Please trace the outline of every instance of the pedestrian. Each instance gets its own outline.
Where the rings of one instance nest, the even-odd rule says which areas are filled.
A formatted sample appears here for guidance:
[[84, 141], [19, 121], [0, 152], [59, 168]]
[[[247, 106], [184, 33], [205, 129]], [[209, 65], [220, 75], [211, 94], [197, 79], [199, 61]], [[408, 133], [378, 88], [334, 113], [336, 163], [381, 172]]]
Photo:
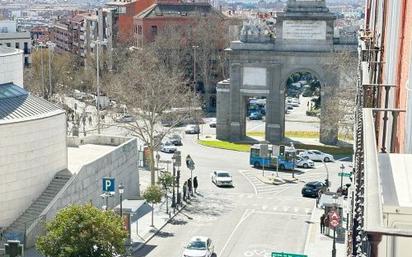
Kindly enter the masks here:
[[92, 123], [92, 117], [90, 116], [88, 118], [89, 124], [91, 127]]
[[329, 216], [325, 214], [324, 221], [324, 233], [325, 231], [325, 227], [327, 230], [327, 235], [329, 235]]
[[198, 182], [197, 176], [195, 176], [193, 180], [194, 192], [196, 194], [197, 194]]
[[320, 228], [321, 234], [324, 234], [325, 226], [325, 220], [326, 216], [324, 212], [320, 218]]
[[317, 195], [316, 202], [316, 207], [319, 208], [319, 205], [322, 193], [322, 190], [319, 190]]
[[189, 178], [187, 182], [188, 184], [188, 192], [189, 198], [190, 200], [190, 196], [193, 195], [192, 188], [192, 180]]
[[183, 200], [186, 201], [187, 193], [187, 182], [184, 182], [183, 187]]

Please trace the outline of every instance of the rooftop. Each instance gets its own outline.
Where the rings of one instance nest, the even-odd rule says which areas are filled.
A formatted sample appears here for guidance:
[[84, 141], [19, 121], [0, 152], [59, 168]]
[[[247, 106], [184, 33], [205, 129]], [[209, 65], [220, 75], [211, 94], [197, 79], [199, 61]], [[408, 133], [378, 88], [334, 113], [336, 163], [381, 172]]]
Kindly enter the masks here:
[[77, 147], [68, 147], [68, 168], [71, 173], [74, 174], [78, 173], [82, 166], [94, 161], [100, 157], [110, 152], [118, 146], [107, 145], [93, 144], [84, 144]]
[[223, 15], [217, 11], [208, 3], [201, 3], [158, 3], [151, 6], [145, 10], [135, 17], [139, 18], [143, 18], [159, 16], [173, 17], [174, 16], [197, 16], [200, 14], [213, 13], [217, 15]]
[[16, 54], [24, 52], [23, 51], [18, 49], [9, 47], [1, 46], [0, 47], [0, 57], [5, 56], [12, 55]]
[[18, 122], [37, 119], [53, 116], [59, 114], [64, 113], [64, 110], [53, 104], [41, 98], [30, 95], [27, 91], [20, 87], [12, 83], [8, 83], [4, 84], [0, 84], [0, 125], [3, 124]]

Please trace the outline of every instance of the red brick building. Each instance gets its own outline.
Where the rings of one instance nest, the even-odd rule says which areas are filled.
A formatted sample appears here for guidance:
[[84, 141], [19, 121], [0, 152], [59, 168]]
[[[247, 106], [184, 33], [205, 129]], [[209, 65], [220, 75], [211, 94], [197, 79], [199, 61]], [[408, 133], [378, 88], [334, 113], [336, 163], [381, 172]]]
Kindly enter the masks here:
[[118, 40], [122, 43], [126, 43], [133, 40], [133, 34], [134, 30], [133, 21], [133, 17], [141, 12], [155, 3], [155, 0], [115, 0], [106, 4], [106, 6], [110, 8], [115, 8], [118, 15], [117, 23], [118, 31]]
[[188, 26], [193, 25], [197, 18], [202, 16], [219, 15], [223, 17], [221, 13], [216, 10], [208, 3], [197, 3], [187, 2], [183, 3], [176, 0], [164, 0], [158, 1], [146, 9], [138, 15], [134, 17], [135, 36], [138, 46], [142, 46], [146, 42], [152, 42], [157, 34], [167, 25], [186, 25]]

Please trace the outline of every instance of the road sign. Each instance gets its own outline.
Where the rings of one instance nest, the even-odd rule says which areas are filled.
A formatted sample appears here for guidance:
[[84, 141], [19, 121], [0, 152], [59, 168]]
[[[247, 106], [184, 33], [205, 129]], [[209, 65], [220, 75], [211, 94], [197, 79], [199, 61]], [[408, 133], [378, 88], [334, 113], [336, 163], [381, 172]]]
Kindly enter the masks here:
[[288, 253], [280, 252], [272, 252], [271, 257], [307, 257], [307, 255], [299, 254]]
[[340, 217], [338, 213], [335, 211], [330, 211], [329, 214], [329, 223], [330, 227], [335, 228], [339, 225], [340, 221]]
[[110, 177], [104, 177], [102, 181], [103, 181], [103, 192], [115, 192], [115, 179]]
[[269, 157], [269, 155], [268, 144], [261, 144], [260, 147], [260, 157], [265, 158]]
[[340, 172], [342, 173], [338, 173], [338, 176], [347, 177], [351, 177], [352, 174], [350, 173]]

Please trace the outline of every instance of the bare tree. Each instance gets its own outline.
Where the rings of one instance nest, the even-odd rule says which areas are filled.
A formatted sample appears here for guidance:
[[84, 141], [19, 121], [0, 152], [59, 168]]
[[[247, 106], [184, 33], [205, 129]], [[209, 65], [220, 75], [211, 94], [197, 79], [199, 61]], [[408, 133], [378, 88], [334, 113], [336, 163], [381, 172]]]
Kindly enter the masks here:
[[[154, 151], [160, 147], [161, 141], [164, 137], [172, 132], [174, 128], [188, 118], [191, 99], [190, 89], [186, 86], [181, 73], [176, 71], [169, 70], [164, 63], [157, 58], [152, 48], [147, 47], [144, 51], [138, 50], [131, 54], [126, 61], [121, 70], [112, 81], [107, 91], [116, 96], [127, 105], [128, 111], [136, 117], [136, 121], [119, 125], [141, 140], [149, 149], [150, 157], [151, 182], [154, 186], [155, 178]], [[166, 127], [160, 125], [165, 118], [172, 122]]]
[[196, 51], [196, 60], [194, 60], [195, 64], [198, 68], [199, 74], [199, 78], [203, 82], [205, 93], [204, 97], [205, 99], [204, 103], [209, 103], [209, 97], [214, 91], [216, 82], [224, 78], [225, 70], [226, 56], [224, 52], [225, 47], [228, 47], [229, 43], [228, 24], [221, 16], [210, 16], [203, 18], [199, 18], [194, 29], [192, 40], [194, 46], [197, 46]]
[[[53, 53], [47, 49], [40, 48], [32, 52], [32, 62], [31, 67], [25, 69], [25, 85], [28, 90], [34, 94], [41, 96], [48, 99], [55, 93], [64, 93], [74, 87], [77, 75], [79, 71], [78, 68], [78, 61], [76, 57], [68, 53], [56, 54]], [[51, 69], [51, 74], [49, 74], [49, 66]], [[49, 63], [49, 53], [50, 55], [50, 66]], [[50, 77], [51, 79], [51, 89], [50, 86]]]

